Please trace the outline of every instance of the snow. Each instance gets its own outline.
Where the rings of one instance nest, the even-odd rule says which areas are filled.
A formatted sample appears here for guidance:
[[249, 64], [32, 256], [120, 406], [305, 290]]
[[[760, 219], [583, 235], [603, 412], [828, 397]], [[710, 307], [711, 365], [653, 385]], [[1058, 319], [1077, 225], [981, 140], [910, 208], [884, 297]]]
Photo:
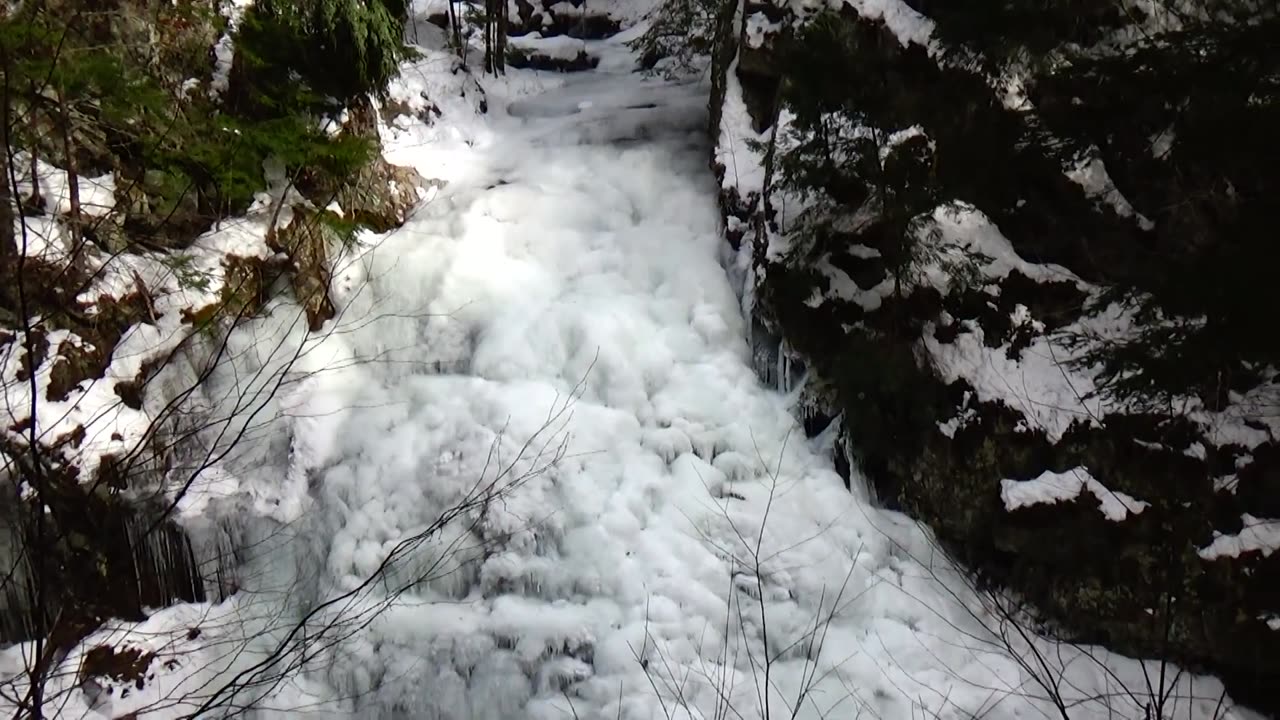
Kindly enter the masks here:
[[45, 215], [21, 219], [15, 218], [14, 241], [22, 255], [29, 258], [38, 259], [62, 267], [71, 262], [76, 255], [76, 243], [67, 234], [65, 226], [52, 216]]
[[1067, 170], [1067, 177], [1082, 187], [1088, 196], [1101, 200], [1111, 206], [1117, 214], [1123, 217], [1136, 217], [1143, 230], [1154, 230], [1154, 223], [1144, 216], [1136, 212], [1132, 205], [1118, 189], [1110, 177], [1102, 160], [1096, 156], [1082, 159]]
[[936, 145], [919, 124], [889, 133], [884, 143], [879, 149], [879, 159], [882, 166], [897, 147], [908, 141], [917, 137], [925, 137], [931, 152], [936, 150]]
[[896, 36], [904, 47], [913, 44], [929, 47], [934, 26], [933, 22], [901, 0], [846, 0], [846, 4], [857, 10], [866, 19], [881, 19]]
[[562, 35], [544, 38], [537, 31], [523, 36], [509, 38], [509, 47], [533, 55], [541, 55], [558, 60], [571, 61], [586, 53], [586, 45], [585, 41]]
[[[1269, 442], [1280, 442], [1280, 414], [1273, 410], [1280, 405], [1280, 383], [1273, 381], [1269, 383], [1262, 383], [1243, 393], [1233, 391], [1229, 393], [1229, 405], [1220, 412], [1205, 411], [1199, 401], [1191, 400], [1184, 403], [1191, 415], [1207, 429], [1206, 439], [1217, 446], [1237, 445], [1247, 449], [1252, 449]], [[1237, 460], [1237, 468], [1241, 468], [1253, 460], [1251, 455], [1245, 455]], [[1265, 376], [1277, 377], [1276, 368], [1265, 368]]]
[[[972, 321], [962, 321], [962, 329], [951, 343], [937, 341], [936, 326], [929, 326], [921, 342], [943, 382], [965, 381], [972, 386], [981, 402], [998, 402], [1024, 415], [1028, 428], [1043, 431], [1050, 442], [1058, 442], [1074, 422], [1098, 425], [1108, 414], [1129, 412], [1133, 409], [1099, 394], [1098, 367], [1079, 367], [1072, 362], [1088, 350], [1088, 345], [1068, 349], [1063, 343], [1063, 336], [1087, 337], [1089, 344], [1113, 342], [1131, 337], [1135, 324], [1130, 311], [1114, 303], [1093, 315], [1085, 316], [1053, 333], [1038, 335], [1011, 357], [1009, 346], [987, 347], [984, 329]], [[1173, 405], [1179, 414], [1197, 424], [1203, 438], [1180, 451], [1192, 458], [1205, 459], [1208, 444], [1217, 447], [1235, 445], [1248, 450], [1280, 439], [1280, 417], [1269, 410], [1280, 404], [1280, 383], [1262, 383], [1244, 393], [1231, 392], [1229, 405], [1220, 411], [1207, 410], [1199, 397], [1174, 398]], [[980, 231], [977, 238], [956, 241], [996, 259], [981, 269], [987, 277], [997, 277], [1014, 269], [1037, 279], [1071, 280], [1089, 292], [1097, 291], [1060, 268], [1027, 264], [1006, 245], [1007, 241], [991, 226], [980, 223], [969, 228]], [[1037, 327], [1040, 323], [1024, 308], [1014, 308], [1013, 324]]]
[[215, 65], [209, 89], [210, 98], [216, 99], [227, 91], [235, 52], [234, 37], [239, 24], [247, 10], [254, 4], [254, 0], [222, 0], [221, 14], [227, 19], [226, 30], [214, 45], [213, 52]]
[[782, 29], [782, 23], [769, 20], [767, 15], [763, 12], [756, 12], [748, 17], [745, 24], [744, 37], [748, 47], [757, 49], [763, 47], [768, 39]]
[[1081, 493], [1088, 491], [1099, 501], [1099, 510], [1109, 521], [1122, 522], [1131, 514], [1139, 514], [1148, 507], [1149, 503], [1138, 500], [1124, 493], [1108, 489], [1083, 467], [1077, 467], [1064, 472], [1046, 471], [1035, 479], [1023, 481], [1006, 479], [1001, 481], [1001, 498], [1006, 509], [1010, 511], [1039, 504], [1052, 504], [1076, 499]]
[[962, 402], [957, 415], [949, 420], [941, 421], [937, 423], [940, 432], [946, 437], [954, 439], [956, 432], [962, 429], [970, 422], [978, 417], [977, 409], [969, 406], [973, 398], [973, 392], [965, 391]]
[[1071, 271], [1059, 265], [1030, 263], [1022, 259], [1013, 248], [1010, 242], [987, 216], [975, 207], [964, 203], [954, 203], [941, 206], [934, 211], [932, 218], [943, 235], [943, 243], [954, 245], [969, 255], [989, 258], [980, 268], [984, 276], [990, 279], [1003, 279], [1011, 272], [1016, 271], [1038, 282], [1072, 282], [1083, 288], [1084, 284]]
[[[311, 646], [310, 670], [263, 694], [280, 718], [306, 710], [330, 717], [633, 720], [666, 717], [795, 717], [1025, 717], [1052, 712], [1025, 669], [1033, 649], [1060, 673], [1076, 719], [1140, 717], [1143, 710], [1113, 690], [1116, 678], [1140, 687], [1143, 665], [1093, 649], [1002, 644], [956, 570], [936, 554], [926, 531], [903, 516], [874, 507], [859, 477], [847, 491], [825, 448], [805, 440], [787, 397], [762, 386], [753, 372], [745, 320], [724, 268], [716, 185], [705, 168], [705, 87], [598, 71], [550, 81], [518, 69], [484, 87], [489, 114], [475, 112], [479, 91], [439, 51], [412, 64], [391, 94], [440, 104], [443, 118], [381, 129], [388, 156], [448, 183], [398, 231], [370, 239], [333, 269], [338, 317], [321, 335], [305, 336], [286, 301], [231, 333], [227, 362], [203, 388], [220, 415], [259, 383], [271, 347], [304, 349], [267, 412], [235, 418], [253, 431], [199, 479], [200, 492], [182, 508], [189, 526], [228, 524], [241, 536], [241, 594], [220, 606], [176, 605], [140, 624], [115, 627], [71, 653], [60, 697], [74, 717], [113, 717], [167, 701], [193, 684], [213, 693], [233, 669], [263, 658], [297, 619], [313, 611], [302, 638], [329, 627], [326, 642]], [[74, 677], [79, 657], [95, 643], [128, 646], [138, 636], [179, 663], [125, 700], [94, 708]], [[1222, 684], [1177, 673], [1176, 718], [1211, 718]], [[249, 219], [202, 244], [226, 252], [262, 252]], [[991, 261], [992, 272], [1023, 266], [1007, 253]], [[146, 715], [150, 718], [188, 715], [189, 703]], [[20, 670], [13, 650], [1, 654], [7, 676]], [[624, 50], [607, 44], [592, 49], [619, 60]], [[996, 236], [969, 241], [999, 251]], [[398, 561], [369, 584], [388, 556]], [[193, 622], [206, 630], [187, 640]], [[282, 657], [301, 659], [295, 644]]]
[[1033, 429], [1043, 430], [1050, 442], [1057, 442], [1074, 422], [1095, 423], [1105, 414], [1103, 399], [1095, 395], [1096, 388], [1090, 376], [1072, 371], [1067, 365], [1072, 356], [1045, 336], [1038, 336], [1014, 358], [1009, 358], [1008, 347], [990, 348], [985, 345], [983, 328], [969, 321], [963, 321], [964, 328], [951, 343], [940, 343], [930, 330], [922, 340], [944, 383], [966, 380], [982, 402], [999, 402], [1023, 414]]
[[1239, 484], [1239, 477], [1233, 473], [1213, 478], [1213, 485], [1215, 493], [1225, 491], [1234, 494], [1237, 492]]
[[584, 0], [579, 5], [563, 0], [552, 3], [535, 1], [535, 7], [544, 7], [557, 17], [579, 17], [593, 15], [604, 15], [625, 25], [632, 25], [648, 14], [659, 4], [657, 0]]
[[[1089, 347], [1066, 348], [1063, 336], [1087, 337], [1090, 344], [1122, 341], [1131, 337], [1136, 326], [1129, 310], [1115, 303], [1094, 314], [1085, 316], [1054, 333], [1036, 335], [1011, 358], [1009, 346], [987, 347], [983, 328], [966, 320], [954, 342], [939, 343], [932, 328], [921, 340], [944, 382], [963, 380], [973, 386], [981, 402], [998, 402], [1023, 414], [1030, 429], [1043, 430], [1050, 442], [1057, 442], [1074, 422], [1097, 424], [1110, 413], [1131, 410], [1099, 394], [1098, 368], [1077, 367], [1072, 361], [1087, 351]], [[986, 279], [998, 280], [1015, 271], [1039, 282], [1070, 282], [1086, 294], [1098, 291], [1061, 266], [1029, 263], [1021, 258], [995, 225], [979, 211], [965, 204], [939, 207], [933, 217], [944, 244], [969, 256], [986, 258], [979, 269]], [[1280, 383], [1262, 383], [1244, 393], [1232, 392], [1229, 405], [1221, 411], [1210, 411], [1195, 397], [1176, 398], [1173, 406], [1202, 429], [1204, 441], [1185, 449], [1188, 456], [1202, 458], [1207, 446], [1237, 445], [1248, 450], [1280, 439], [1280, 417], [1268, 410], [1280, 403]], [[1029, 325], [1038, 332], [1045, 326], [1024, 307], [1016, 306], [1011, 317], [1015, 326]], [[939, 268], [925, 268], [925, 279], [946, 294], [950, 277]], [[886, 296], [890, 289], [883, 283], [857, 298], [864, 307], [873, 306], [875, 295]], [[1276, 374], [1269, 367], [1260, 373], [1266, 378]]]
[[[946, 266], [951, 263], [973, 262], [984, 278], [997, 282], [1015, 271], [1039, 282], [1070, 282], [1085, 291], [1089, 286], [1068, 270], [1058, 265], [1029, 263], [1023, 260], [995, 225], [980, 211], [968, 204], [954, 203], [940, 206], [933, 211], [931, 219], [938, 236], [924, 233], [919, 242], [932, 244], [938, 252], [936, 259], [913, 270], [903, 281], [903, 290], [909, 290], [922, 285], [932, 286], [944, 295], [950, 292], [955, 274]], [[817, 293], [806, 302], [815, 308], [829, 297], [854, 302], [867, 311], [875, 311], [895, 290], [895, 279], [889, 275], [871, 288], [861, 288], [843, 271], [831, 264], [830, 259], [825, 257], [815, 263], [815, 268], [828, 279], [831, 288], [825, 296]], [[870, 258], [878, 256], [878, 250], [855, 244], [846, 251], [855, 257]], [[891, 134], [894, 144], [922, 135], [914, 127]], [[1016, 325], [1029, 324], [1043, 326], [1023, 309], [1013, 318]], [[773, 259], [786, 248], [786, 242], [771, 243], [768, 258]], [[990, 284], [983, 289], [998, 295], [998, 285]], [[855, 224], [859, 221], [856, 217], [845, 222]]]
[[[219, 605], [185, 603], [161, 610], [140, 624], [110, 621], [70, 652], [62, 666], [68, 670], [52, 674], [45, 688], [47, 703], [56, 709], [54, 717], [98, 719], [124, 717], [136, 712], [148, 718], [177, 718], [187, 716], [200, 705], [210, 684], [261, 657], [248, 653], [238, 656], [235, 634], [246, 621], [236, 600]], [[90, 649], [108, 647], [119, 653], [137, 652], [140, 657], [151, 656], [137, 680], [132, 676], [117, 678], [102, 676], [84, 679], [78, 674]], [[20, 659], [23, 652], [30, 653], [34, 643], [23, 643], [0, 655], [0, 677], [6, 678], [6, 691], [23, 698], [28, 688]]]
[[659, 5], [660, 0], [584, 0], [584, 7], [593, 12], [603, 11], [611, 18], [620, 22], [625, 26], [635, 26]]
[[1237, 534], [1222, 534], [1216, 533], [1212, 543], [1198, 551], [1198, 555], [1204, 560], [1214, 560], [1226, 557], [1237, 558], [1246, 553], [1259, 552], [1265, 557], [1269, 557], [1273, 552], [1280, 548], [1280, 519], [1261, 519], [1246, 513], [1240, 516], [1244, 528]]
[[[55, 214], [68, 214], [71, 210], [71, 199], [69, 177], [67, 172], [41, 160], [37, 160], [36, 180], [48, 211]], [[105, 216], [114, 208], [115, 179], [112, 174], [94, 178], [79, 176], [77, 184], [81, 214], [88, 218]], [[30, 171], [18, 173], [18, 196], [27, 197], [32, 191]], [[30, 154], [20, 151], [14, 154], [13, 168], [30, 169]]]
[[1165, 130], [1150, 137], [1150, 148], [1152, 156], [1158, 159], [1163, 159], [1168, 160], [1176, 138], [1176, 134], [1172, 127]]
[[102, 378], [85, 380], [63, 400], [50, 399], [48, 392], [60, 350], [88, 344], [81, 337], [61, 328], [47, 332], [48, 354], [34, 375], [34, 383], [18, 379], [25, 359], [25, 337], [20, 332], [14, 342], [0, 348], [0, 387], [4, 388], [6, 403], [0, 413], [7, 437], [24, 445], [30, 438], [31, 429], [21, 430], [34, 415], [34, 432], [43, 444], [51, 447], [83, 431], [83, 439], [66, 451], [79, 468], [81, 481], [91, 482], [104, 456], [126, 457], [154, 436], [156, 416], [165, 411], [170, 399], [157, 392], [139, 409], [127, 407], [115, 389], [118, 384], [137, 381], [144, 367], [170, 355], [197, 331], [183, 316], [221, 301], [228, 257], [266, 258], [272, 255], [265, 242], [268, 213], [261, 199], [255, 215], [225, 222], [221, 228], [199, 237], [190, 248], [170, 255], [152, 252], [106, 255], [87, 243], [73, 249], [58, 223], [50, 216], [26, 218], [29, 253], [58, 254], [67, 259], [75, 254], [93, 274], [91, 283], [77, 298], [88, 317], [144, 288], [150, 294], [153, 314], [128, 328], [113, 350]]
[[[939, 53], [939, 48], [932, 36], [935, 26], [933, 21], [915, 10], [902, 0], [827, 0], [827, 4], [834, 9], [839, 9], [841, 5], [851, 8], [865, 19], [882, 21], [904, 48], [913, 45], [923, 46], [934, 54]], [[814, 0], [791, 0], [793, 6], [805, 7], [814, 5]]]
[[816, 308], [828, 297], [856, 303], [865, 310], [872, 311], [880, 306], [884, 298], [893, 293], [893, 278], [887, 278], [872, 288], [864, 290], [853, 281], [846, 272], [831, 264], [829, 258], [824, 258], [813, 266], [827, 279], [829, 286], [828, 293], [819, 294], [818, 289], [814, 289], [815, 296], [805, 303]]
[[1003, 106], [1007, 109], [1017, 112], [1029, 112], [1035, 108], [1027, 95], [1025, 70], [1006, 68], [1002, 75], [994, 79], [994, 88]]
[[578, 7], [564, 0], [562, 0], [549, 6], [547, 9], [554, 14], [558, 16], [582, 16], [586, 11], [586, 7]]
[[1046, 327], [1043, 322], [1034, 319], [1028, 307], [1020, 303], [1015, 305], [1014, 311], [1010, 315], [1011, 323], [1013, 327], [1019, 327], [1030, 326], [1032, 330], [1038, 333], [1043, 333]]
[[725, 187], [734, 187], [743, 198], [763, 192], [765, 178], [765, 166], [763, 153], [752, 147], [752, 143], [761, 142], [768, 139], [754, 130], [751, 117], [746, 105], [742, 88], [737, 76], [737, 60], [735, 59], [726, 73], [725, 99], [721, 110], [720, 137], [716, 146], [715, 161], [727, 169], [723, 181]]

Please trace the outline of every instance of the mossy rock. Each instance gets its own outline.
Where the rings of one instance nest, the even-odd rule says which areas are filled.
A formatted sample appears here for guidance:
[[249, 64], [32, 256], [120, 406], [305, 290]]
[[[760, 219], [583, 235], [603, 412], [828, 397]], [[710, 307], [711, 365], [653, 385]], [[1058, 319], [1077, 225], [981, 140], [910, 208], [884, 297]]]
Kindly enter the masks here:
[[349, 223], [331, 211], [316, 210], [295, 204], [292, 218], [289, 224], [269, 238], [271, 245], [288, 256], [292, 265], [291, 284], [296, 299], [306, 313], [310, 330], [316, 332], [337, 313], [329, 295], [331, 275], [328, 263], [332, 253], [350, 240], [351, 232]]
[[427, 183], [415, 169], [404, 166], [394, 165], [379, 156], [364, 166], [338, 189], [334, 197], [347, 219], [378, 232], [388, 232], [403, 225], [411, 212], [422, 199]]
[[275, 258], [242, 257], [231, 255], [223, 260], [225, 276], [217, 302], [193, 311], [183, 310], [183, 320], [201, 333], [216, 334], [225, 330], [224, 323], [234, 324], [242, 320], [255, 318], [271, 298], [276, 281], [290, 269]]
[[46, 393], [46, 400], [58, 402], [66, 400], [72, 392], [81, 390], [81, 384], [86, 381], [102, 377], [110, 357], [110, 347], [104, 349], [83, 340], [77, 343], [64, 342], [60, 345], [50, 370], [50, 378]]
[[94, 228], [94, 237], [107, 252], [118, 252], [138, 244], [155, 249], [179, 249], [187, 247], [208, 228], [214, 218], [201, 207], [199, 185], [185, 173], [175, 168], [150, 168], [131, 175], [116, 173], [115, 210]]

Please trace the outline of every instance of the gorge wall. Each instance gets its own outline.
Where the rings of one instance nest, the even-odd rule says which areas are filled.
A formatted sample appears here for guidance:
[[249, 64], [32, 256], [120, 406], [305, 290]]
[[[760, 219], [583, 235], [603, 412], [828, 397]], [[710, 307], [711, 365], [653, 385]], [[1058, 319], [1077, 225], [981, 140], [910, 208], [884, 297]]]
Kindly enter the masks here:
[[[1180, 296], [1150, 278], [1179, 276], [1210, 287], [1224, 283], [1258, 292], [1230, 316], [1267, 336], [1264, 307], [1280, 307], [1264, 276], [1244, 266], [1272, 262], [1275, 255], [1187, 269], [1177, 260], [1213, 243], [1231, 245], [1231, 222], [1255, 212], [1261, 197], [1198, 161], [1210, 119], [1177, 117], [1152, 62], [1132, 85], [1097, 83], [1091, 96], [1071, 68], [1105, 79], [1105, 63], [1187, 41], [1191, 26], [1144, 14], [1069, 43], [1044, 65], [1004, 60], [961, 33], [963, 18], [923, 2], [852, 0], [822, 4], [748, 1], [719, 17], [721, 38], [713, 69], [712, 127], [726, 228], [763, 379], [794, 395], [808, 434], [836, 433], [837, 463], [860, 472], [882, 503], [924, 521], [990, 592], [1027, 602], [1045, 629], [1075, 641], [1101, 644], [1134, 656], [1163, 657], [1222, 676], [1238, 701], [1273, 713], [1280, 708], [1271, 689], [1280, 678], [1280, 487], [1280, 373], [1269, 352], [1253, 354], [1249, 331], [1231, 337], [1239, 352], [1185, 389], [1123, 391], [1132, 372], [1113, 373], [1116, 350], [1175, 375], [1194, 363], [1191, 348], [1164, 356], [1141, 341], [1156, 329], [1178, 326]], [[1274, 97], [1249, 96], [1246, 106], [1274, 108]], [[1213, 185], [1191, 200], [1185, 184]], [[1064, 153], [1062, 138], [1088, 139]], [[1252, 43], [1246, 28], [1231, 42]]]

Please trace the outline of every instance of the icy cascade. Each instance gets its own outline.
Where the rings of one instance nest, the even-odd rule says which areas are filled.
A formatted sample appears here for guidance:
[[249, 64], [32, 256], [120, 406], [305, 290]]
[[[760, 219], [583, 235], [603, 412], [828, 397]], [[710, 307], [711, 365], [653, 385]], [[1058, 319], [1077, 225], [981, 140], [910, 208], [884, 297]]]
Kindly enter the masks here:
[[[162, 522], [163, 510], [151, 503], [124, 510], [113, 508], [94, 517], [92, 523], [93, 537], [73, 537], [71, 542], [94, 548], [104, 558], [108, 556], [119, 567], [129, 569], [130, 575], [118, 578], [90, 577], [83, 580], [96, 593], [94, 598], [105, 612], [123, 612], [122, 608], [161, 607], [177, 602], [203, 601], [207, 598], [221, 599], [222, 588], [217, 583], [205, 584], [202, 578], [212, 578], [225, 569], [212, 558], [198, 563], [187, 535], [173, 523]], [[0, 587], [0, 642], [21, 642], [34, 637], [32, 598], [23, 591], [33, 570], [31, 554], [14, 551], [34, 545], [30, 537], [20, 535], [21, 527], [11, 516], [10, 507], [0, 511], [0, 559], [14, 571]]]
[[[401, 231], [371, 240], [362, 254], [334, 272], [338, 330], [307, 351], [279, 401], [277, 423], [255, 421], [253, 439], [195, 489], [192, 512], [236, 518], [244, 632], [274, 644], [293, 619], [319, 609], [309, 625], [336, 627], [306, 676], [277, 687], [268, 704], [338, 717], [452, 719], [726, 717], [1020, 717], [1052, 710], [1011, 649], [987, 632], [981, 611], [913, 522], [872, 508], [857, 481], [849, 493], [824, 448], [806, 442], [784, 396], [759, 384], [739, 299], [726, 276], [713, 180], [705, 166], [706, 87], [664, 83], [615, 70], [630, 64], [617, 40], [591, 47], [602, 56], [599, 71], [565, 79], [516, 71], [489, 87], [485, 117], [458, 99], [433, 126], [407, 121], [385, 130], [389, 158], [449, 182]], [[430, 53], [407, 71], [397, 97], [461, 98], [463, 90], [444, 53]], [[1071, 693], [1107, 693], [1107, 702], [1079, 705], [1079, 718], [1134, 715], [1095, 664], [1064, 669]], [[298, 341], [278, 315], [250, 323], [233, 340], [242, 349]], [[1177, 703], [1179, 717], [1209, 715], [1216, 697], [1201, 678], [1194, 687], [1205, 703]], [[235, 367], [210, 383], [211, 398], [252, 374], [253, 367]], [[1116, 659], [1112, 672], [1140, 684], [1139, 665]]]

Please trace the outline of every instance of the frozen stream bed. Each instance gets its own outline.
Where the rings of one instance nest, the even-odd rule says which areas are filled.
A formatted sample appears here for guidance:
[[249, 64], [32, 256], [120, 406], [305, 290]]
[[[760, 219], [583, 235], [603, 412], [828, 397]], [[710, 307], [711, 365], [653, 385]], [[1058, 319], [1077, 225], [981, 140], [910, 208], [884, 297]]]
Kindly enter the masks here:
[[[202, 633], [154, 644], [186, 669], [126, 698], [83, 703], [88, 717], [114, 717], [155, 698], [188, 696], [237, 676], [286, 717], [491, 719], [783, 718], [1054, 717], [1020, 639], [993, 636], [977, 602], [912, 521], [872, 507], [857, 481], [847, 490], [820, 441], [805, 440], [785, 396], [760, 384], [752, 368], [741, 304], [729, 279], [706, 143], [706, 85], [664, 83], [626, 72], [621, 46], [605, 43], [600, 70], [567, 77], [518, 72], [486, 85], [487, 114], [476, 113], [474, 81], [446, 72], [447, 56], [433, 51], [408, 70], [394, 93], [411, 99], [426, 92], [443, 112], [432, 124], [407, 120], [384, 130], [387, 157], [447, 182], [402, 230], [369, 240], [335, 275], [339, 319], [323, 339], [306, 340], [279, 317], [257, 320], [234, 337], [237, 360], [209, 383], [211, 398], [245, 380], [267, 348], [306, 342], [295, 376], [237, 452], [203, 475], [183, 509], [192, 527], [234, 536], [243, 562], [240, 593], [220, 605], [179, 606], [117, 633], [146, 638], [198, 624]], [[1072, 717], [1139, 716], [1110, 673], [1142, 687], [1140, 664], [1106, 656], [1105, 667], [1069, 649], [1048, 659], [1069, 697], [1106, 696], [1072, 707]], [[1178, 717], [1209, 717], [1218, 699], [1216, 681], [1200, 678], [1193, 689], [1204, 701], [1174, 703]], [[282, 641], [281, 665], [263, 662]]]

